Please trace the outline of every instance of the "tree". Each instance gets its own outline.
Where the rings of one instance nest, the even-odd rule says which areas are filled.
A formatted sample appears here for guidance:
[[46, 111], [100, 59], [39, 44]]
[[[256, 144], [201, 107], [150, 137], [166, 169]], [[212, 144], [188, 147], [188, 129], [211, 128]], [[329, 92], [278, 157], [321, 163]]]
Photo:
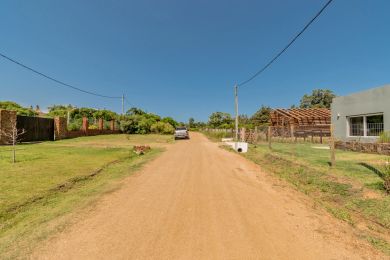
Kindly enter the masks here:
[[230, 114], [229, 113], [221, 112], [215, 112], [211, 114], [209, 118], [208, 125], [212, 128], [232, 128], [233, 126], [233, 120]]
[[168, 123], [173, 127], [175, 128], [180, 124], [171, 117], [165, 117], [160, 121], [167, 123]]
[[17, 129], [17, 124], [16, 117], [14, 117], [10, 122], [10, 126], [11, 126], [9, 130], [1, 130], [1, 134], [6, 138], [6, 143], [12, 145], [12, 151], [13, 157], [12, 155], [13, 160], [12, 160], [14, 164], [16, 161], [16, 146], [17, 144], [20, 140], [22, 135], [26, 133], [27, 132], [23, 129]]
[[151, 126], [150, 128], [151, 132], [161, 134], [173, 134], [175, 130], [173, 126], [169, 123], [161, 121], [159, 122], [157, 122], [152, 125]]
[[300, 101], [300, 107], [303, 108], [330, 108], [333, 98], [336, 97], [336, 96], [332, 90], [326, 89], [316, 89], [314, 90], [313, 90], [311, 95], [305, 94]]
[[195, 126], [195, 119], [191, 117], [190, 119], [189, 117], [188, 126], [190, 128], [194, 128]]
[[68, 117], [68, 112], [70, 112], [75, 109], [77, 108], [73, 106], [69, 104], [70, 105], [64, 106], [66, 105], [53, 105], [49, 107], [48, 108], [49, 112], [48, 113], [49, 116], [53, 117], [57, 116], [64, 117]]
[[265, 125], [269, 123], [270, 113], [273, 110], [268, 106], [266, 106], [262, 105], [258, 111], [254, 113], [250, 119], [251, 120], [253, 125], [258, 126]]
[[252, 122], [249, 117], [245, 114], [242, 114], [238, 116], [239, 127], [252, 128]]
[[118, 115], [114, 112], [109, 110], [104, 109], [102, 110], [98, 110], [93, 113], [93, 117], [96, 119], [102, 118], [103, 120], [108, 121], [115, 119], [116, 119]]
[[34, 116], [38, 115], [37, 114], [33, 109], [23, 107], [20, 105], [14, 102], [8, 101], [4, 101], [0, 102], [0, 109], [15, 111], [17, 112], [17, 115]]
[[141, 109], [134, 107], [130, 108], [128, 111], [127, 109], [126, 115], [143, 115], [147, 113]]

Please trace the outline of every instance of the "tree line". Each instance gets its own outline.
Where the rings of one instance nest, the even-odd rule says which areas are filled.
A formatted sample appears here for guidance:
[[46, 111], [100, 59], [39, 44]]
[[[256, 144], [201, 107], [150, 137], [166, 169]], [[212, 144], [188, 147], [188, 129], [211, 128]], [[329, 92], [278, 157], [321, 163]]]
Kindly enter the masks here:
[[[336, 96], [332, 90], [326, 89], [314, 89], [311, 94], [307, 94], [303, 95], [298, 106], [294, 105], [290, 106], [290, 108], [326, 108], [330, 109], [331, 104], [334, 97]], [[210, 115], [207, 123], [203, 122], [197, 122], [192, 118], [190, 118], [188, 124], [190, 128], [207, 128], [230, 129], [234, 128], [235, 121], [232, 115], [228, 113], [224, 112], [214, 112]], [[243, 114], [239, 115], [239, 127], [243, 127], [251, 129], [258, 127], [266, 126], [269, 124], [270, 114], [272, 110], [270, 106], [262, 105], [254, 114], [250, 116]]]
[[[172, 117], [162, 117], [156, 114], [147, 112], [139, 108], [134, 107], [129, 109], [124, 115], [120, 115], [110, 110], [104, 109], [101, 110], [92, 108], [84, 107], [78, 108], [70, 104], [68, 105], [53, 105], [48, 108], [48, 113], [43, 116], [52, 117], [58, 116], [68, 118], [68, 129], [73, 130], [77, 130], [81, 128], [83, 116], [96, 121], [96, 120], [102, 118], [106, 121], [115, 120], [119, 123], [122, 131], [131, 134], [140, 134], [157, 133], [170, 134], [174, 132], [175, 127], [181, 125], [185, 125], [191, 129], [210, 128], [222, 128], [229, 129], [234, 128], [234, 120], [231, 114], [224, 112], [213, 112], [209, 117], [208, 122], [196, 122], [194, 118], [190, 118], [187, 124], [177, 122]], [[298, 106], [292, 104], [291, 108], [330, 108], [331, 103], [335, 95], [330, 89], [314, 89], [312, 93], [303, 95]], [[239, 127], [253, 128], [257, 126], [268, 126], [271, 109], [272, 110], [270, 106], [262, 105], [254, 114], [249, 116], [244, 114], [239, 115]], [[38, 116], [40, 111], [39, 106], [26, 108], [14, 102], [8, 101], [4, 101], [0, 103], [0, 109], [15, 110], [18, 115], [34, 116]], [[107, 123], [106, 127], [110, 127]]]
[[123, 116], [113, 111], [105, 109], [97, 109], [85, 107], [78, 108], [78, 107], [71, 105], [53, 105], [48, 108], [48, 113], [41, 113], [38, 105], [34, 110], [32, 107], [24, 107], [14, 102], [8, 101], [0, 101], [0, 109], [12, 110], [17, 112], [18, 115], [31, 116], [42, 116], [52, 118], [57, 116], [67, 118], [68, 120], [68, 130], [79, 130], [82, 125], [82, 118], [86, 117], [91, 121], [90, 128], [96, 128], [97, 120], [101, 118], [106, 121], [105, 128], [109, 129], [109, 125], [108, 121], [115, 120], [119, 125], [121, 130], [126, 133], [133, 134], [146, 134], [150, 133], [169, 134], [173, 134], [175, 127], [179, 126], [179, 123], [171, 117], [162, 117], [156, 114], [147, 112], [139, 108], [134, 107], [129, 109]]

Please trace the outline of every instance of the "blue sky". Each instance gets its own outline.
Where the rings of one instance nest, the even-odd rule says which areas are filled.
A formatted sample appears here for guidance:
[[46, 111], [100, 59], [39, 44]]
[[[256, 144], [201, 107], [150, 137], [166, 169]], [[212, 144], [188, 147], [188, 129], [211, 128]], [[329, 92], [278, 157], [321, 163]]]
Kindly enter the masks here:
[[[197, 120], [207, 120], [209, 114], [214, 111], [234, 112], [233, 85], [248, 78], [282, 48], [324, 4], [326, 0], [235, 0], [207, 0], [187, 1], [183, 0], [97, 1], [31, 1], [5, 0], [0, 2], [0, 52], [58, 79], [81, 88], [107, 95], [120, 95], [124, 92], [131, 103], [148, 111], [186, 121], [192, 116]], [[299, 102], [301, 96], [315, 88], [329, 88], [342, 95], [390, 83], [390, 0], [335, 0], [325, 12], [285, 54], [269, 70], [240, 90], [240, 113], [252, 114], [263, 104], [275, 107], [288, 107]], [[12, 100], [25, 105], [38, 105], [45, 107], [54, 104], [68, 104], [111, 109], [120, 113], [120, 100], [110, 100], [79, 93], [51, 82], [0, 58], [0, 100]]]

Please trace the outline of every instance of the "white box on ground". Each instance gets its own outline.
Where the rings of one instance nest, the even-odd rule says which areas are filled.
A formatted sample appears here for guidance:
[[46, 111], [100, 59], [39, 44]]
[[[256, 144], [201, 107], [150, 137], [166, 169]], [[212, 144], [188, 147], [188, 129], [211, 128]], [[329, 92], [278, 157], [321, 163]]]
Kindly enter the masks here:
[[246, 153], [248, 150], [248, 143], [244, 142], [225, 142], [226, 144], [230, 146], [235, 150], [238, 152], [242, 153]]
[[237, 152], [246, 153], [248, 150], [248, 143], [244, 142], [235, 142], [235, 146], [234, 148]]

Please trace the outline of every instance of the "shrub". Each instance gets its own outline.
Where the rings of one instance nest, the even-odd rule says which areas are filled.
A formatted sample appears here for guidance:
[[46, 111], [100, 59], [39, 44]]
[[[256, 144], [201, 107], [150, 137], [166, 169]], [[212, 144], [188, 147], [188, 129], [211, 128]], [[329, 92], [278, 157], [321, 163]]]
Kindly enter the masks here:
[[14, 102], [8, 101], [0, 101], [0, 109], [10, 110], [13, 111], [17, 111], [18, 116], [19, 115], [31, 116], [35, 116], [38, 114], [31, 108], [26, 108]]
[[150, 129], [152, 133], [167, 134], [173, 134], [174, 132], [174, 127], [170, 124], [165, 122], [161, 122], [161, 121], [153, 124]]
[[82, 120], [81, 118], [79, 119], [71, 120], [73, 121], [69, 123], [67, 128], [68, 128], [69, 131], [76, 131], [81, 129], [82, 125]]
[[151, 126], [155, 123], [157, 122], [156, 117], [152, 116], [149, 115], [151, 114], [146, 114], [142, 115], [133, 115], [125, 117], [121, 122], [121, 130], [126, 133], [131, 134], [146, 134], [150, 133]]
[[98, 128], [98, 126], [94, 124], [93, 125], [89, 125], [88, 128], [88, 129], [93, 130], [99, 129]]
[[383, 172], [384, 187], [388, 194], [389, 193], [390, 195], [390, 161], [387, 161], [385, 164]]
[[390, 143], [390, 132], [388, 131], [386, 132], [382, 132], [379, 137], [379, 142], [382, 143]]

